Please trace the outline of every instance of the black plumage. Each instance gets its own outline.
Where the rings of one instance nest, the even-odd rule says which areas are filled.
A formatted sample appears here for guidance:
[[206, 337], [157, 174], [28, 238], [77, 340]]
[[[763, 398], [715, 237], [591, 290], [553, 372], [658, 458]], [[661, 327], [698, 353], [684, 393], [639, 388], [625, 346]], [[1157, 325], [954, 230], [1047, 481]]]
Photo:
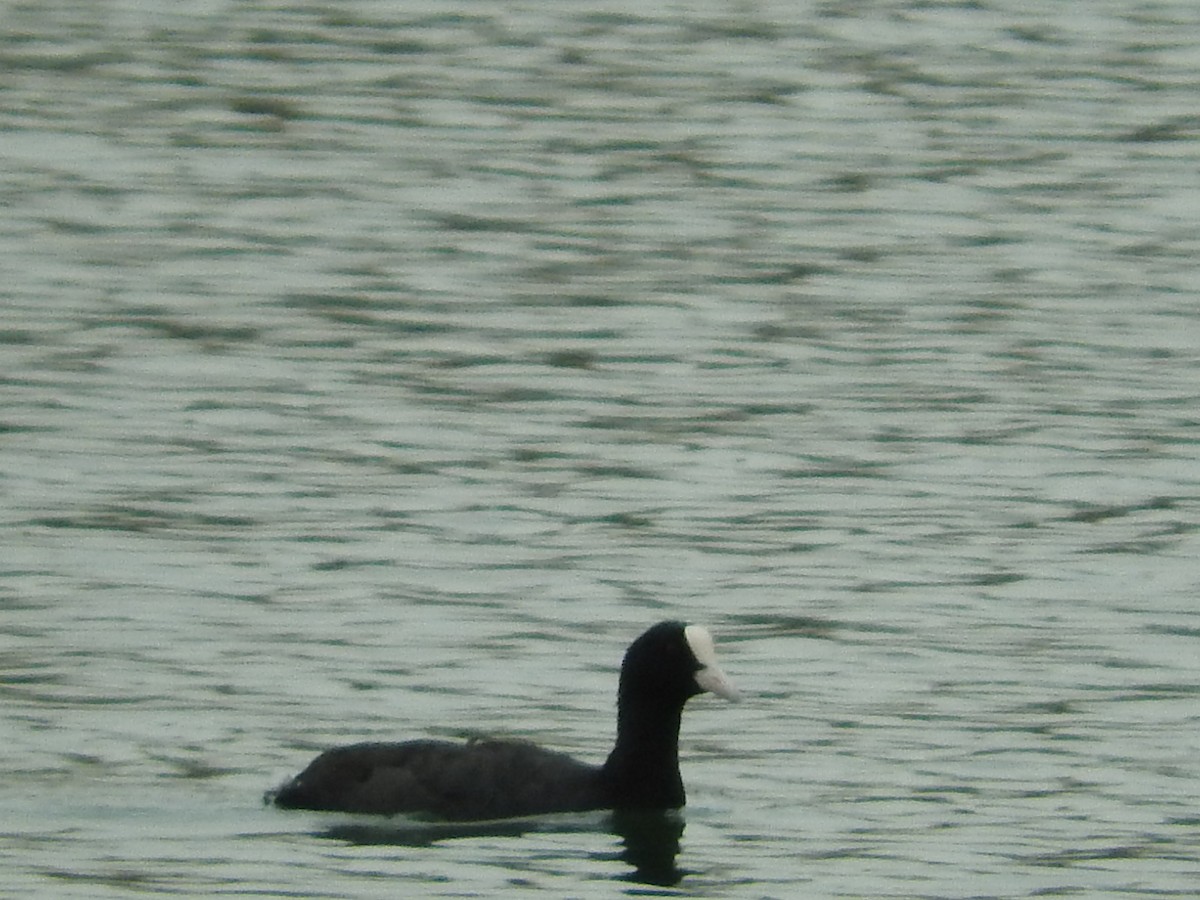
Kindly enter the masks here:
[[603, 765], [591, 765], [526, 742], [503, 740], [475, 740], [464, 743], [420, 739], [399, 743], [361, 743], [332, 749], [318, 756], [305, 770], [268, 796], [279, 807], [381, 814], [414, 813], [452, 820], [480, 820], [594, 809], [665, 809], [683, 806], [685, 795], [678, 765], [678, 734], [683, 706], [690, 697], [707, 690], [732, 700], [739, 696], [716, 665], [711, 638], [705, 628], [664, 621], [646, 631], [627, 649], [619, 678], [617, 742]]

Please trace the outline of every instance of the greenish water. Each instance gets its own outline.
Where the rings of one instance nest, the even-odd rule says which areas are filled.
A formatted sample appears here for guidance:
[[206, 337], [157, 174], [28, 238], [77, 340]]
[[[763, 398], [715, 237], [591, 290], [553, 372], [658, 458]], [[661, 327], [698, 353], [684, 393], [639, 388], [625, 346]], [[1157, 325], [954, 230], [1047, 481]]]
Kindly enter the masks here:
[[[1190, 4], [699, 3], [667, 5], [361, 3], [0, 3], [0, 260], [0, 734], [0, 855], [13, 896], [454, 897], [540, 891], [573, 898], [654, 891], [713, 897], [1191, 897], [1197, 877], [1197, 559], [1200, 307], [1196, 305], [1199, 11]], [[593, 815], [458, 832], [283, 813], [260, 807], [261, 794], [330, 743], [484, 731], [522, 736], [598, 761], [612, 736], [617, 662], [630, 638], [665, 616], [706, 623], [747, 703], [695, 700], [684, 718], [683, 767], [690, 798], [678, 844]], [[646, 842], [672, 865], [646, 868]]]

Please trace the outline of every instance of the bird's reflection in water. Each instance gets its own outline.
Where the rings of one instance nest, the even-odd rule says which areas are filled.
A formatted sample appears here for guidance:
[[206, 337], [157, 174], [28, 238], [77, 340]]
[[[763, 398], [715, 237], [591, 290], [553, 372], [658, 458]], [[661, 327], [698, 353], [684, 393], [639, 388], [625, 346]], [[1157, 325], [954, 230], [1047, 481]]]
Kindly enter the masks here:
[[675, 886], [681, 881], [683, 874], [676, 864], [684, 828], [684, 818], [676, 811], [647, 810], [643, 811], [615, 811], [611, 819], [613, 832], [621, 838], [624, 846], [620, 858], [633, 867], [633, 871], [624, 876], [626, 880], [654, 886]]
[[[598, 824], [595, 818], [556, 820], [547, 818], [463, 823], [420, 822], [409, 820], [343, 821], [318, 831], [317, 836], [359, 846], [427, 847], [443, 841], [466, 838], [491, 837], [516, 837], [536, 832], [583, 833], [597, 831]], [[656, 811], [616, 811], [599, 824], [620, 839], [621, 849], [597, 854], [596, 858], [620, 860], [632, 868], [618, 876], [623, 880], [654, 886], [675, 886], [685, 874], [675, 865], [685, 824], [683, 818], [677, 811]]]

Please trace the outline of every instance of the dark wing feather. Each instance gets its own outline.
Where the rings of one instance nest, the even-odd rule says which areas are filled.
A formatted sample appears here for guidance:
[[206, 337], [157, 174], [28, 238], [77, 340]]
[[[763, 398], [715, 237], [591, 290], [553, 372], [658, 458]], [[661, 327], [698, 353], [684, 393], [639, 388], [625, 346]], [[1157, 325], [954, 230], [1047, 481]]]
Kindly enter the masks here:
[[282, 807], [383, 814], [426, 813], [457, 820], [501, 818], [552, 812], [600, 808], [606, 805], [598, 768], [578, 762], [571, 757], [521, 742], [488, 740], [463, 745], [437, 741], [351, 745], [327, 751], [277, 792], [273, 802]]

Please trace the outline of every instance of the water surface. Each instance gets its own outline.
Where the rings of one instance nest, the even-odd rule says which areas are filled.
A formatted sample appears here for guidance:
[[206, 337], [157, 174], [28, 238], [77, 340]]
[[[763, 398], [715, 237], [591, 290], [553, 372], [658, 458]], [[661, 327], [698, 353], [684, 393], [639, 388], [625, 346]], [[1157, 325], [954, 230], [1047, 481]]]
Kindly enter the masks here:
[[[238, 896], [362, 897], [675, 892], [709, 897], [1185, 897], [1200, 875], [1197, 774], [1198, 281], [1198, 11], [1189, 3], [791, 3], [574, 6], [538, 3], [127, 3], [2, 4], [0, 428], [0, 651], [5, 883], [20, 897]], [[651, 829], [658, 869], [630, 854], [648, 841], [601, 814], [449, 832], [262, 809], [260, 795], [330, 743], [479, 732], [519, 735], [599, 761], [611, 740], [616, 666], [627, 642], [667, 616], [709, 624], [746, 704], [696, 699], [684, 717], [683, 766], [690, 799], [678, 835]]]

